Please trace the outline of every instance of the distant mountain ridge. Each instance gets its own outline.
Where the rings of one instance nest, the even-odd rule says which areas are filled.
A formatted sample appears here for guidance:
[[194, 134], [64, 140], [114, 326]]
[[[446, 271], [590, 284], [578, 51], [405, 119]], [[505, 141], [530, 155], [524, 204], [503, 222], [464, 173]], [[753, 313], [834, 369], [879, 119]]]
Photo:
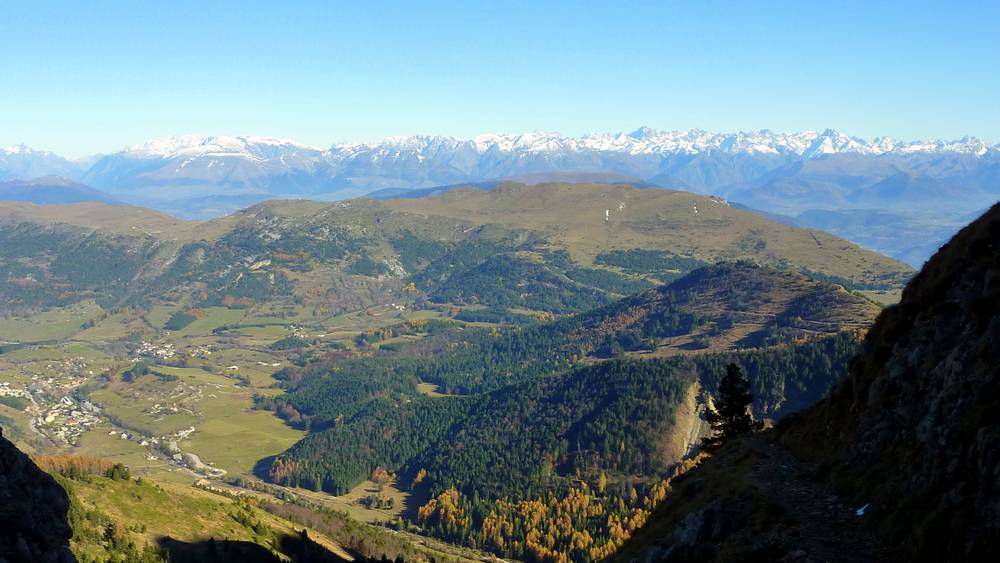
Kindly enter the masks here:
[[310, 301], [324, 307], [347, 308], [417, 299], [415, 292], [402, 290], [409, 279], [432, 300], [505, 309], [525, 308], [562, 314], [585, 309], [713, 262], [745, 259], [806, 274], [860, 290], [887, 290], [901, 286], [913, 271], [904, 265], [826, 234], [774, 223], [707, 197], [665, 190], [641, 190], [620, 184], [504, 184], [491, 191], [453, 189], [442, 197], [378, 201], [364, 198], [332, 204], [298, 200], [265, 202], [225, 218], [202, 222], [184, 221], [142, 208], [91, 202], [69, 205], [39, 205], [23, 202], [0, 202], [0, 280], [0, 301], [13, 310], [63, 305], [94, 297], [105, 305], [178, 291], [178, 300], [194, 290], [200, 303]]
[[85, 171], [83, 167], [67, 159], [52, 152], [37, 150], [23, 144], [10, 147], [0, 147], [0, 181], [17, 180], [26, 180], [46, 176], [61, 176], [71, 178], [77, 178]]
[[[710, 133], [698, 130], [670, 132], [644, 128], [628, 133], [568, 137], [552, 133], [530, 133], [518, 135], [487, 134], [468, 139], [440, 136], [391, 137], [380, 142], [335, 144], [323, 149], [271, 137], [235, 136], [208, 137], [184, 136], [149, 141], [98, 159], [81, 179], [102, 190], [125, 191], [167, 187], [181, 192], [197, 187], [196, 194], [205, 195], [206, 186], [225, 187], [229, 192], [348, 197], [383, 188], [416, 188], [556, 172], [601, 172], [649, 180], [668, 187], [681, 186], [709, 190], [755, 178], [761, 173], [803, 159], [816, 159], [831, 155], [891, 156], [964, 155], [976, 158], [1000, 155], [1000, 148], [971, 137], [955, 141], [903, 142], [881, 137], [869, 142], [831, 130], [788, 134], [767, 131], [728, 134]], [[704, 163], [691, 162], [706, 157], [719, 161], [714, 172]], [[751, 159], [734, 169], [731, 159]]]
[[0, 177], [23, 179], [40, 175], [61, 175], [80, 180], [96, 187], [120, 190], [188, 182], [199, 184], [214, 183], [243, 188], [300, 190], [302, 194], [393, 187], [429, 187], [443, 184], [494, 179], [549, 172], [604, 172], [648, 179], [670, 173], [671, 165], [665, 160], [703, 155], [750, 156], [756, 158], [778, 158], [770, 164], [782, 164], [784, 159], [817, 159], [829, 155], [893, 156], [962, 155], [980, 158], [1000, 155], [1000, 147], [970, 136], [950, 141], [902, 141], [882, 136], [869, 141], [830, 129], [820, 132], [777, 133], [768, 130], [732, 133], [714, 133], [701, 130], [668, 131], [642, 127], [630, 133], [599, 134], [571, 137], [554, 133], [486, 134], [467, 139], [444, 136], [391, 137], [375, 143], [338, 143], [326, 148], [312, 147], [289, 140], [258, 136], [209, 136], [187, 135], [151, 140], [99, 158], [86, 170], [79, 169], [75, 164], [52, 153], [21, 146], [0, 149]]
[[91, 201], [110, 203], [116, 203], [112, 197], [82, 184], [57, 176], [46, 176], [30, 180], [0, 181], [0, 200], [19, 201], [25, 201], [37, 204], [70, 204]]
[[[970, 136], [958, 140], [901, 141], [883, 136], [868, 140], [831, 130], [783, 133], [769, 131], [714, 133], [701, 130], [665, 131], [642, 127], [630, 133], [566, 136], [555, 133], [486, 134], [467, 139], [422, 135], [388, 138], [374, 143], [341, 143], [319, 148], [273, 137], [187, 135], [147, 141], [112, 154], [74, 162], [23, 146], [0, 150], [0, 179], [22, 179], [54, 174], [77, 180], [129, 203], [154, 208], [188, 218], [214, 218], [274, 197], [338, 200], [369, 194], [401, 196], [408, 191], [474, 184], [488, 189], [504, 180], [627, 183], [642, 187], [662, 187], [724, 197], [757, 210], [794, 216], [812, 211], [884, 210], [904, 217], [905, 235], [885, 237], [879, 228], [865, 228], [839, 233], [871, 248], [918, 266], [974, 213], [1000, 200], [1000, 146]], [[807, 214], [796, 223], [818, 229]], [[931, 236], [911, 235], [926, 230]]]

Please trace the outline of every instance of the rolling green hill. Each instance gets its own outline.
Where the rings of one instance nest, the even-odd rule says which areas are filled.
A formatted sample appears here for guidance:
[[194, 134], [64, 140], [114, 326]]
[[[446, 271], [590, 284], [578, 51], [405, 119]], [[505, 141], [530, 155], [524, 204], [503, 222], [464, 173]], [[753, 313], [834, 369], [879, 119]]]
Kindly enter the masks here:
[[[72, 303], [97, 298], [106, 308], [123, 303], [149, 304], [159, 299], [189, 301], [192, 305], [261, 306], [274, 303], [306, 303], [337, 311], [422, 297], [465, 305], [478, 304], [497, 309], [521, 308], [559, 313], [582, 311], [655, 282], [669, 281], [705, 263], [741, 259], [818, 276], [858, 289], [898, 288], [910, 274], [909, 267], [825, 234], [778, 224], [753, 214], [731, 208], [722, 200], [663, 190], [641, 190], [619, 185], [509, 184], [490, 192], [457, 189], [439, 197], [385, 201], [357, 200], [332, 204], [300, 201], [268, 201], [225, 218], [203, 222], [182, 221], [140, 208], [93, 203], [43, 206], [13, 202], [0, 203], [0, 273], [8, 281], [0, 296], [11, 310]], [[408, 281], [415, 281], [417, 292], [405, 294], [400, 291]]]
[[733, 208], [722, 199], [663, 189], [640, 189], [619, 185], [553, 183], [536, 185], [505, 184], [491, 191], [457, 189], [435, 197], [392, 200], [386, 204], [396, 210], [456, 218], [476, 224], [499, 224], [546, 234], [548, 239], [569, 251], [575, 261], [587, 264], [608, 251], [639, 249], [712, 262], [721, 260], [750, 259], [763, 264], [804, 269], [842, 278], [857, 284], [900, 286], [910, 274], [910, 268], [894, 260], [861, 249], [846, 241], [821, 232], [789, 227], [770, 221], [759, 215]]

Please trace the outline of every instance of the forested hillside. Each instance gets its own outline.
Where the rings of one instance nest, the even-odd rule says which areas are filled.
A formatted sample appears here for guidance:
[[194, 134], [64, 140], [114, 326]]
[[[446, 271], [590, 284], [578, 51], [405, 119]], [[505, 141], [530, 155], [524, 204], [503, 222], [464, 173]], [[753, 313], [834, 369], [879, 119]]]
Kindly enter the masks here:
[[[596, 557], [628, 536], [609, 524], [609, 516], [636, 524], [651, 507], [662, 483], [702, 434], [696, 409], [716, 387], [727, 363], [735, 362], [749, 373], [755, 397], [754, 410], [758, 416], [777, 419], [818, 399], [842, 376], [856, 348], [857, 335], [848, 330], [869, 323], [878, 308], [842, 289], [786, 272], [739, 263], [706, 267], [672, 283], [595, 310], [545, 323], [499, 329], [453, 326], [415, 343], [354, 360], [335, 357], [281, 372], [286, 394], [258, 400], [258, 407], [273, 409], [289, 423], [312, 430], [308, 436], [272, 462], [267, 476], [278, 483], [343, 494], [380, 469], [395, 475], [413, 493], [432, 497], [417, 519], [441, 536], [512, 557], [540, 557], [540, 547], [575, 559]], [[532, 528], [549, 519], [518, 525], [518, 531], [475, 532], [501, 513], [496, 499], [539, 503], [539, 511], [553, 510], [568, 495], [579, 495], [585, 483], [591, 515], [569, 520], [551, 542], [529, 547]], [[697, 354], [670, 345], [680, 339], [690, 343], [692, 333], [703, 334], [716, 352]], [[427, 395], [419, 389], [430, 382], [446, 394]], [[592, 539], [583, 546], [571, 538], [584, 532]], [[765, 332], [769, 338], [749, 338], [754, 332]]]

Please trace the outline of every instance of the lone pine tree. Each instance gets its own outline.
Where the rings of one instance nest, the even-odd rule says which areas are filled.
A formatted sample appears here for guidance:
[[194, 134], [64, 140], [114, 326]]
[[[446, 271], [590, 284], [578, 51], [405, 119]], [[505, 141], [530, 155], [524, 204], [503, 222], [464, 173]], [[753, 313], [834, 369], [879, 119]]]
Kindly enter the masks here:
[[705, 418], [712, 427], [713, 431], [712, 435], [702, 440], [702, 448], [708, 451], [713, 451], [719, 448], [723, 443], [736, 436], [748, 434], [762, 427], [762, 423], [754, 421], [750, 408], [753, 397], [750, 391], [750, 384], [748, 379], [737, 364], [730, 363], [727, 367], [727, 372], [719, 384], [717, 409], [710, 405], [706, 407]]

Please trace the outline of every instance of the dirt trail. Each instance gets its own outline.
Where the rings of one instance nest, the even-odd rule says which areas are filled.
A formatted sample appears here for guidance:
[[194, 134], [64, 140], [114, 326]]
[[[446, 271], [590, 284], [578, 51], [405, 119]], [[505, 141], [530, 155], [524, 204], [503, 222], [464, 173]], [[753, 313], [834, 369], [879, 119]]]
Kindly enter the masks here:
[[789, 516], [797, 521], [796, 547], [788, 561], [855, 563], [891, 561], [890, 552], [884, 548], [866, 526], [865, 516], [857, 516], [858, 507], [848, 505], [825, 483], [810, 478], [810, 468], [798, 460], [787, 450], [770, 440], [758, 439], [750, 446], [757, 451], [758, 461], [750, 474], [772, 501], [784, 508]]

